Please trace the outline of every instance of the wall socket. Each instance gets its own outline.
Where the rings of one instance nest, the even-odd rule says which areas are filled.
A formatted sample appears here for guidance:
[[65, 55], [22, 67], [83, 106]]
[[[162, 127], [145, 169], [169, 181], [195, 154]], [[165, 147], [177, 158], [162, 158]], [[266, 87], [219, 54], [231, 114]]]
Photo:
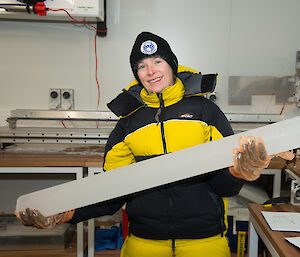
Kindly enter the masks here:
[[57, 110], [61, 108], [61, 89], [51, 88], [49, 91], [49, 109], [52, 109]]
[[64, 110], [74, 110], [74, 89], [61, 89], [61, 109]]
[[74, 89], [63, 89], [51, 88], [49, 92], [49, 109], [60, 110], [74, 110]]

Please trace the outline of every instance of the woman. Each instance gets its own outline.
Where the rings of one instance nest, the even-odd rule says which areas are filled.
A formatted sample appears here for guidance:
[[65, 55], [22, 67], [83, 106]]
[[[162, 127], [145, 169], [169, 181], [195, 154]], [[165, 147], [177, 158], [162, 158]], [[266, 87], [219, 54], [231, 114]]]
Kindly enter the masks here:
[[[246, 180], [254, 180], [259, 177], [261, 169], [268, 166], [271, 158], [266, 152], [263, 142], [254, 138], [243, 138], [239, 141], [242, 148], [234, 151], [235, 166], [223, 169], [198, 177], [148, 190], [118, 199], [81, 208], [61, 214], [48, 217], [44, 217], [36, 210], [27, 210], [18, 214], [24, 225], [32, 225], [43, 228], [52, 227], [56, 224], [66, 222], [75, 223], [95, 217], [115, 213], [125, 202], [129, 221], [129, 235], [123, 245], [121, 256], [126, 257], [194, 256], [229, 257], [230, 251], [225, 237], [227, 221], [226, 217], [227, 205], [226, 197], [237, 194]], [[214, 91], [216, 82], [216, 74], [203, 75], [195, 70], [178, 65], [177, 59], [166, 40], [149, 32], [141, 32], [135, 41], [130, 57], [131, 68], [136, 79], [118, 96], [107, 105], [120, 119], [112, 132], [106, 145], [104, 167], [106, 171], [164, 154], [225, 137], [234, 134], [225, 116], [216, 105], [201, 95]], [[213, 153], [206, 154], [213, 161]]]

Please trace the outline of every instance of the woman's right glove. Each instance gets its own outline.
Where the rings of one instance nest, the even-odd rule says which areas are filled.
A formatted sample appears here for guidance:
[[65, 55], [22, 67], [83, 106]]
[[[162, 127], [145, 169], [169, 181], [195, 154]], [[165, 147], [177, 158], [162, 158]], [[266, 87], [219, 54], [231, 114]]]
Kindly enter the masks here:
[[27, 208], [27, 209], [23, 211], [19, 211], [19, 213], [14, 212], [16, 216], [21, 223], [26, 226], [33, 226], [37, 228], [44, 229], [50, 229], [54, 227], [58, 224], [64, 223], [70, 221], [72, 218], [74, 214], [75, 210], [73, 210], [54, 215], [48, 216], [46, 217], [42, 215], [39, 211], [35, 209], [31, 209]]

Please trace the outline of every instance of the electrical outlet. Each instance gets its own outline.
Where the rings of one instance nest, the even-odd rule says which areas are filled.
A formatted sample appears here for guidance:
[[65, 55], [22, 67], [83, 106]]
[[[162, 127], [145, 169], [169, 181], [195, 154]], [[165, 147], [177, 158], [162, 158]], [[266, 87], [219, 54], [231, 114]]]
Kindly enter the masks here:
[[51, 88], [49, 92], [49, 109], [60, 109], [61, 107], [61, 89], [59, 89]]
[[74, 110], [74, 89], [61, 89], [61, 109], [64, 110]]

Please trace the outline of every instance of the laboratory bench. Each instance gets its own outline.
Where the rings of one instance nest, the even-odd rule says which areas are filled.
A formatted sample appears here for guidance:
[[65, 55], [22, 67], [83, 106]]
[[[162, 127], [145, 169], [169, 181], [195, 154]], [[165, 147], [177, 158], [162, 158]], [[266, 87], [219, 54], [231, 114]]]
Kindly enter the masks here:
[[54, 153], [0, 153], [0, 167], [102, 167], [103, 161], [103, 156], [101, 155], [77, 154], [71, 153], [73, 154], [61, 153], [60, 154]]

